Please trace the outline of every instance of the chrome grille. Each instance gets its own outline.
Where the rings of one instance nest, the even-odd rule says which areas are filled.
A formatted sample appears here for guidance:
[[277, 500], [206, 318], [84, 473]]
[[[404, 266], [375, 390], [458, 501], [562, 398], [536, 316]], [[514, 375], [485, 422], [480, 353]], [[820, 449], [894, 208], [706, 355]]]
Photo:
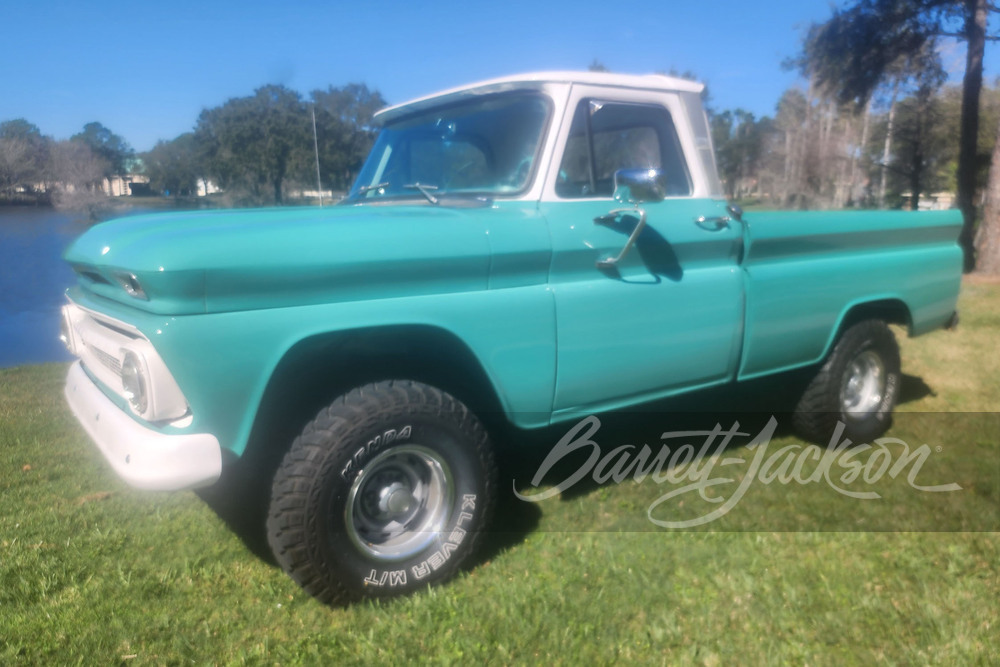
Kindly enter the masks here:
[[134, 326], [99, 313], [80, 307], [70, 300], [63, 310], [65, 325], [64, 335], [71, 351], [79, 357], [88, 374], [96, 382], [126, 401], [130, 398], [123, 385], [122, 376], [123, 355], [126, 351], [134, 353], [144, 367], [151, 401], [139, 417], [151, 422], [165, 422], [183, 418], [190, 413], [190, 408], [175, 381], [148, 339]]
[[89, 343], [85, 343], [87, 348], [99, 362], [118, 376], [121, 377], [121, 362], [117, 357]]

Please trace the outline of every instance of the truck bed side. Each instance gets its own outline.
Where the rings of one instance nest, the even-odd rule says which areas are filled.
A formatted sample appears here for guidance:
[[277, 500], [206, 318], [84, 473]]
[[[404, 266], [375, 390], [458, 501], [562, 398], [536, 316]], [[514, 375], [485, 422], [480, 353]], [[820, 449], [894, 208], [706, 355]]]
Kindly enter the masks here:
[[953, 313], [960, 285], [962, 254], [957, 242], [962, 220], [959, 211], [907, 212], [837, 212], [767, 212], [745, 214], [747, 242], [744, 264], [747, 288], [746, 324], [739, 379], [746, 379], [816, 363], [824, 359], [845, 319], [855, 309], [870, 304], [904, 314], [910, 335], [919, 335], [945, 325]]

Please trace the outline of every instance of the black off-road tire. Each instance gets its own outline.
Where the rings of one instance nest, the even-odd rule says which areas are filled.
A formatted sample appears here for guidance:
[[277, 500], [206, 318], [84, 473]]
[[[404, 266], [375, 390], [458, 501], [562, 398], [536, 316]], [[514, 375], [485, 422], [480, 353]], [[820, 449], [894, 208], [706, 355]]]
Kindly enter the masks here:
[[[799, 401], [793, 414], [793, 425], [801, 437], [819, 444], [838, 444], [846, 438], [856, 444], [868, 442], [881, 436], [891, 425], [892, 412], [898, 397], [901, 378], [899, 347], [892, 332], [882, 320], [865, 320], [851, 326], [843, 332], [829, 357], [810, 382]], [[844, 425], [839, 442], [830, 443], [839, 423]]]
[[397, 379], [363, 386], [343, 395], [319, 413], [294, 441], [275, 476], [267, 525], [268, 541], [278, 563], [310, 594], [326, 604], [344, 604], [363, 598], [403, 595], [450, 578], [476, 549], [479, 536], [491, 521], [496, 494], [497, 474], [490, 440], [480, 421], [459, 400], [431, 386]]

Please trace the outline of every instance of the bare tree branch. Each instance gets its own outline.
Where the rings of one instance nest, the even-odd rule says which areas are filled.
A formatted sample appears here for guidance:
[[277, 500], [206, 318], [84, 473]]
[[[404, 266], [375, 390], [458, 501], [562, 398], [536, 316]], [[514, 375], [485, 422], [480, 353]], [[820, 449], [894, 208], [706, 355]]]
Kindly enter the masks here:
[[[948, 37], [957, 39], [964, 40], [968, 37], [962, 33], [936, 32], [934, 36], [944, 37]], [[1000, 41], [1000, 36], [994, 35], [986, 35], [984, 40], [991, 41]]]

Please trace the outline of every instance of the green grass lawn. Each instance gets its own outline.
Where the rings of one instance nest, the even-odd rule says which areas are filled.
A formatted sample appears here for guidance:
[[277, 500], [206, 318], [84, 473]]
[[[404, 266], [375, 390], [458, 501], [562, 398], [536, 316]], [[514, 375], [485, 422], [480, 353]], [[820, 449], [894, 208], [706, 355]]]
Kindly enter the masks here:
[[[421, 661], [467, 663], [608, 663], [614, 661], [697, 664], [992, 663], [1000, 653], [1000, 495], [1000, 419], [1000, 285], [966, 285], [959, 331], [903, 341], [904, 397], [891, 435], [914, 449], [927, 443], [930, 453], [915, 483], [925, 485], [956, 483], [963, 489], [939, 494], [915, 490], [903, 475], [869, 486], [859, 479], [837, 482], [848, 491], [877, 490], [879, 499], [848, 498], [824, 483], [755, 484], [721, 519], [691, 530], [660, 529], [646, 518], [651, 504], [673, 487], [650, 480], [573, 489], [536, 505], [506, 500], [502, 527], [478, 563], [451, 583], [401, 600], [330, 609], [315, 603], [278, 569], [256, 555], [193, 493], [134, 492], [116, 478], [72, 419], [62, 401], [63, 364], [0, 370], [0, 663], [250, 663], [317, 664]], [[711, 494], [732, 495], [725, 485], [659, 505], [659, 517], [694, 518], [718, 506]], [[803, 444], [780, 428], [768, 451], [801, 452]], [[737, 445], [720, 456], [750, 459], [753, 452]], [[621, 443], [616, 430], [606, 430], [606, 450]], [[871, 449], [856, 456], [862, 462], [875, 455]], [[732, 467], [737, 482], [747, 468]], [[531, 478], [518, 475], [522, 490]]]

